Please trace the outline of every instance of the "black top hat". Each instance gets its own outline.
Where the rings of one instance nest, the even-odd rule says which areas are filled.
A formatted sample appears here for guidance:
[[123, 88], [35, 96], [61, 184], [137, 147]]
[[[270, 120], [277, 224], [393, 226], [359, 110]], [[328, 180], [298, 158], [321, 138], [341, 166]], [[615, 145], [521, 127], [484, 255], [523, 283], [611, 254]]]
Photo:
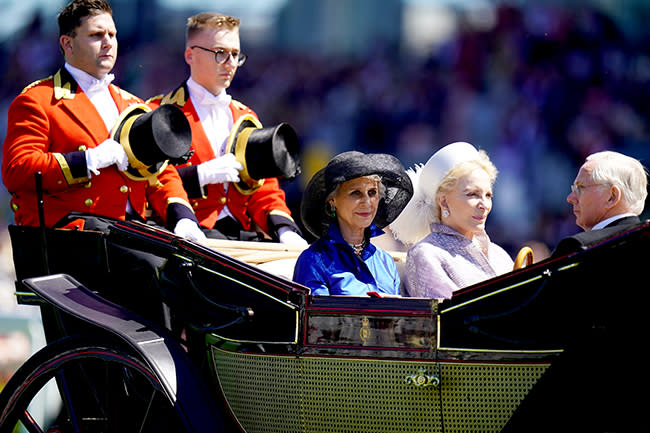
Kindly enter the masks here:
[[413, 195], [413, 187], [409, 177], [400, 161], [392, 155], [384, 154], [366, 154], [356, 151], [349, 151], [337, 155], [329, 161], [326, 167], [318, 171], [310, 180], [303, 194], [301, 205], [301, 218], [306, 228], [316, 237], [320, 237], [326, 233], [329, 225], [334, 219], [327, 211], [326, 197], [341, 183], [360, 177], [372, 175], [378, 175], [386, 189], [384, 197], [380, 200], [377, 213], [373, 222], [382, 229], [388, 225], [397, 217]]
[[180, 108], [170, 104], [164, 104], [153, 110], [145, 104], [135, 104], [128, 107], [120, 116], [111, 134], [111, 138], [119, 142], [124, 148], [129, 160], [129, 166], [124, 173], [130, 178], [136, 180], [142, 180], [154, 178], [164, 170], [170, 160], [181, 161], [189, 155], [191, 147], [191, 132], [190, 125], [185, 115]]
[[263, 185], [264, 179], [275, 177], [291, 180], [301, 173], [300, 163], [298, 159], [299, 143], [296, 132], [289, 124], [285, 123], [270, 127], [264, 128], [256, 117], [250, 114], [246, 114], [238, 119], [232, 129], [226, 145], [225, 153], [233, 153], [238, 161], [243, 165], [243, 170], [239, 171], [240, 181], [234, 185], [240, 193], [247, 195], [251, 194]]

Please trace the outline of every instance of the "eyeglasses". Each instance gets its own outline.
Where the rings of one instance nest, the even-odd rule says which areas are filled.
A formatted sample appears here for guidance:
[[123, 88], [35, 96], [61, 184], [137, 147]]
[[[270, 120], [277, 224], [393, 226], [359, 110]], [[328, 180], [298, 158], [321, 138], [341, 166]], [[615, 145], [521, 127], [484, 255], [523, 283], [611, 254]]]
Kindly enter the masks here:
[[231, 57], [234, 60], [238, 67], [244, 64], [247, 58], [247, 55], [236, 51], [228, 51], [221, 49], [213, 50], [196, 45], [190, 47], [191, 49], [198, 48], [205, 51], [213, 53], [215, 57], [217, 64], [223, 64], [230, 60]]
[[584, 191], [585, 190], [592, 187], [599, 186], [604, 186], [604, 184], [593, 184], [589, 185], [575, 184], [575, 183], [571, 185], [571, 191], [578, 197], [580, 197]]

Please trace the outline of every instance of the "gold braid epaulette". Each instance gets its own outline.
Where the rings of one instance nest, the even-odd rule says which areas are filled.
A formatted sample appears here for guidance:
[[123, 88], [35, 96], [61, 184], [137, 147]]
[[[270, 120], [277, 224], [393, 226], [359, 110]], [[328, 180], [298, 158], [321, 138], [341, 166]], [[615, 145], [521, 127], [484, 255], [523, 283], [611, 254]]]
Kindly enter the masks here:
[[185, 88], [181, 87], [171, 92], [164, 96], [161, 101], [161, 105], [166, 104], [174, 104], [180, 107], [183, 107], [188, 99], [185, 93]]
[[231, 102], [235, 107], [241, 110], [245, 110], [249, 108], [248, 107], [240, 102], [236, 100], [232, 99]]
[[158, 95], [151, 97], [146, 100], [145, 103], [148, 104], [151, 102], [153, 102], [157, 101], [162, 100], [164, 95]]
[[123, 99], [128, 100], [141, 100], [140, 98], [121, 88], [112, 84], [111, 85], [112, 87], [119, 92]]
[[[188, 97], [186, 94], [184, 87], [181, 87], [165, 95], [157, 95], [147, 99], [147, 103], [156, 101], [160, 101], [160, 105], [167, 104], [174, 104], [180, 107], [182, 107], [186, 104]], [[233, 99], [231, 102], [237, 109], [242, 110], [248, 110], [249, 108], [245, 105], [238, 101]]]
[[53, 78], [52, 74], [51, 76], [35, 81], [25, 87], [21, 92], [21, 94], [25, 92], [31, 88], [40, 84], [48, 80], [52, 80]]

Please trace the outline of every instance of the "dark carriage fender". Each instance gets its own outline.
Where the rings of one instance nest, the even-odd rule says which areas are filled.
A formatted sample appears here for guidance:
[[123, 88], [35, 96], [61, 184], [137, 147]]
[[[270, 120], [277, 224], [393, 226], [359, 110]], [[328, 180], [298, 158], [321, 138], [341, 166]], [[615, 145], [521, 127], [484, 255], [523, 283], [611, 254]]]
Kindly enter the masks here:
[[218, 417], [218, 411], [209, 392], [204, 386], [204, 382], [180, 345], [167, 336], [165, 331], [158, 328], [130, 311], [110, 302], [96, 294], [67, 274], [55, 274], [47, 276], [25, 279], [23, 283], [50, 304], [64, 312], [87, 323], [110, 333], [126, 343], [134, 350], [151, 369], [161, 382], [168, 396], [186, 417], [191, 432], [201, 433], [228, 432]]

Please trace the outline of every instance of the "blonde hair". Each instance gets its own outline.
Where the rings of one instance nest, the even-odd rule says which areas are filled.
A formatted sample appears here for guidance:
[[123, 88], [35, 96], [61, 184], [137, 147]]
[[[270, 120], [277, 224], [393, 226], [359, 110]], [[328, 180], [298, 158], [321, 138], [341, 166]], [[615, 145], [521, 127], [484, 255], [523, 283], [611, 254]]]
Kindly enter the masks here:
[[441, 223], [441, 210], [437, 201], [438, 194], [453, 190], [460, 179], [477, 169], [482, 169], [488, 174], [491, 186], [495, 183], [498, 172], [485, 151], [477, 151], [471, 144], [464, 142], [457, 142], [446, 146], [434, 154], [425, 165], [420, 164], [407, 171], [414, 187], [414, 195], [398, 217], [390, 224], [390, 228], [395, 238], [408, 246], [415, 244], [426, 237], [431, 231], [431, 223]]
[[220, 28], [231, 30], [239, 30], [240, 19], [214, 12], [203, 12], [188, 18], [186, 26], [186, 42], [188, 41], [198, 33], [205, 29]]
[[441, 210], [438, 204], [437, 199], [438, 195], [449, 192], [456, 187], [460, 179], [468, 175], [477, 169], [485, 171], [488, 175], [490, 182], [492, 188], [498, 174], [497, 168], [490, 160], [487, 154], [484, 150], [479, 150], [477, 159], [460, 162], [449, 170], [443, 177], [434, 195], [436, 199], [432, 201], [431, 205], [434, 209], [431, 223], [441, 223]]

